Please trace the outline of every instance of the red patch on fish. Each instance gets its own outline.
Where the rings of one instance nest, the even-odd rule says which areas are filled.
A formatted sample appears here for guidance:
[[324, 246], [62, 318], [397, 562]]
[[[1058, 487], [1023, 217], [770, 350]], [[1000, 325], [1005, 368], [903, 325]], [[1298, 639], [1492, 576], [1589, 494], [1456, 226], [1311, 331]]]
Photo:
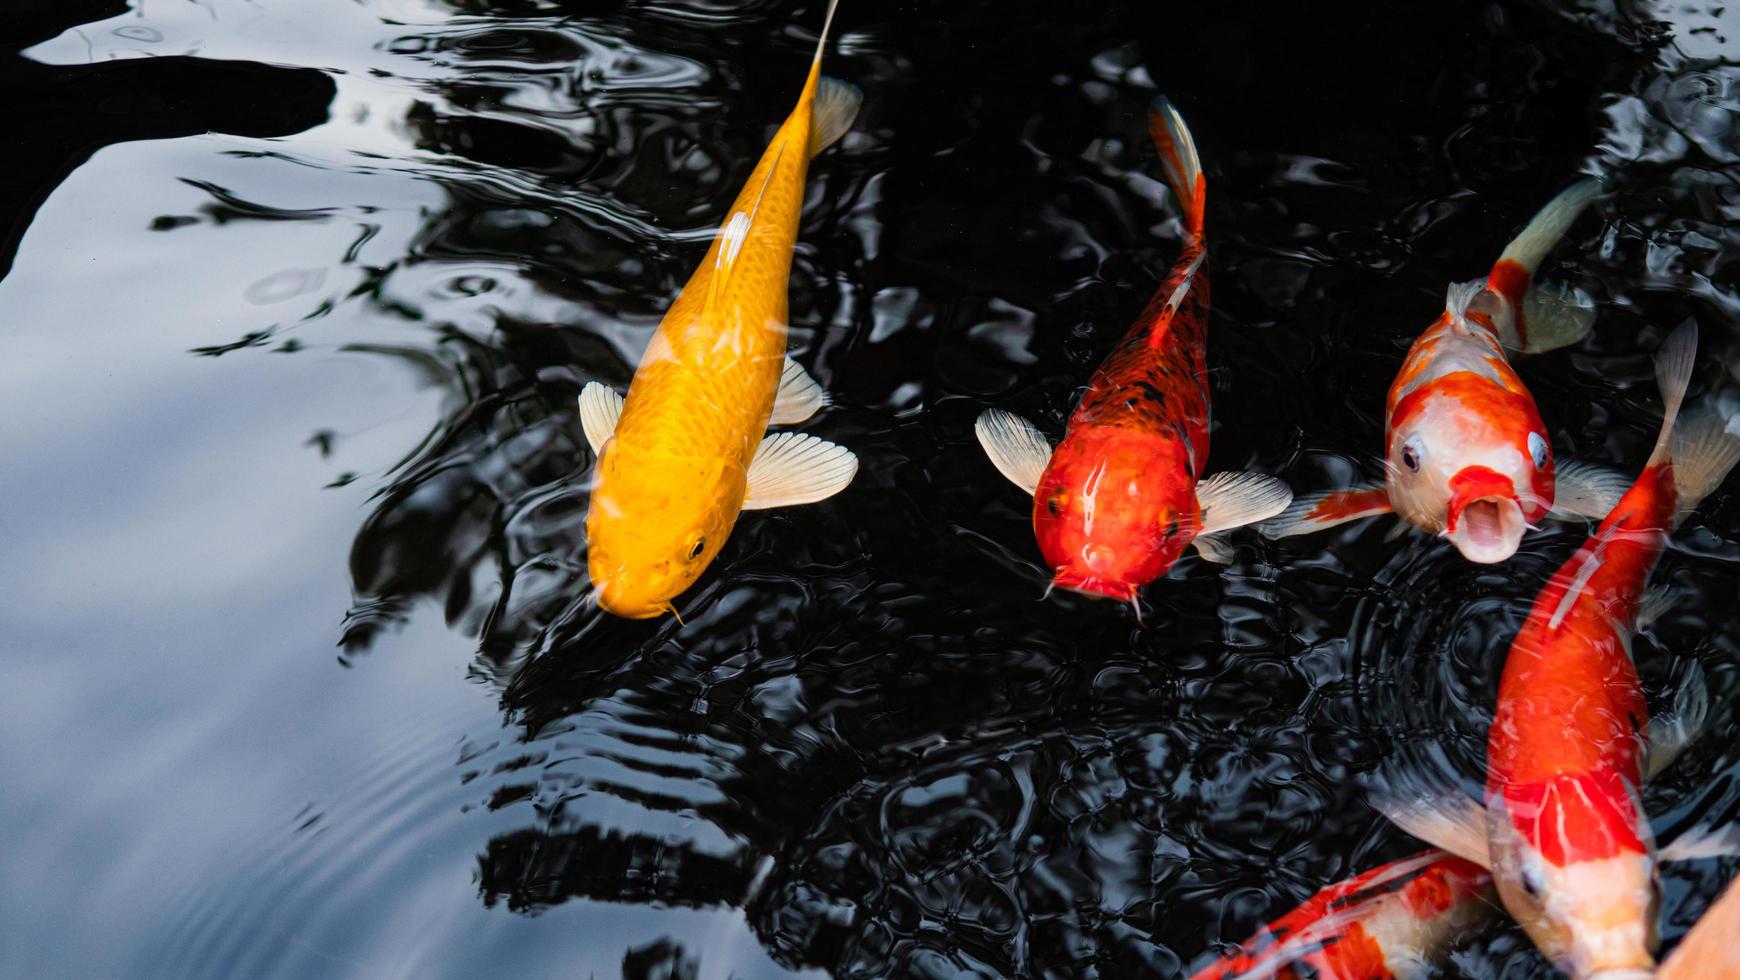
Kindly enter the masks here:
[[1617, 772], [1566, 773], [1544, 782], [1505, 786], [1502, 793], [1507, 812], [1518, 832], [1551, 863], [1561, 867], [1574, 862], [1606, 859], [1625, 853], [1644, 853], [1647, 849], [1639, 833], [1639, 814], [1631, 786]]
[[1303, 519], [1310, 521], [1324, 521], [1333, 523], [1359, 516], [1387, 513], [1392, 509], [1386, 488], [1379, 487], [1367, 490], [1328, 493]]

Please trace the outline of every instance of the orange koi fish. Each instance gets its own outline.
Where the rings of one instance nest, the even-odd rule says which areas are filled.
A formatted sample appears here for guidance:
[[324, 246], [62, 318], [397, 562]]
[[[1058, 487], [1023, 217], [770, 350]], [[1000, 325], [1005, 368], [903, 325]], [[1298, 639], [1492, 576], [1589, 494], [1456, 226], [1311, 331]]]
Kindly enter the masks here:
[[1222, 958], [1195, 973], [1190, 980], [1408, 980], [1426, 975], [1431, 964], [1442, 957], [1454, 940], [1481, 921], [1492, 910], [1492, 877], [1480, 866], [1436, 849], [1380, 866], [1326, 888], [1243, 943], [1242, 951]]
[[583, 430], [598, 459], [587, 522], [589, 572], [599, 606], [615, 615], [639, 619], [676, 611], [671, 601], [697, 579], [722, 548], [741, 511], [816, 502], [841, 491], [856, 473], [856, 457], [839, 446], [794, 432], [768, 436], [767, 427], [807, 420], [825, 401], [821, 388], [786, 355], [789, 276], [809, 160], [847, 132], [862, 100], [858, 88], [820, 75], [821, 58], [837, 0], [831, 0], [805, 84], [793, 109], [752, 171], [706, 255], [660, 323], [632, 379], [626, 399], [597, 381], [586, 385], [578, 401]]
[[1516, 550], [1525, 529], [1550, 513], [1599, 519], [1625, 489], [1623, 477], [1601, 468], [1568, 462], [1555, 468], [1550, 442], [1533, 398], [1511, 366], [1505, 350], [1539, 353], [1580, 341], [1593, 325], [1594, 306], [1586, 294], [1549, 285], [1533, 286], [1534, 271], [1570, 225], [1601, 190], [1593, 177], [1574, 185], [1553, 199], [1506, 249], [1485, 279], [1449, 286], [1445, 312], [1413, 344], [1387, 395], [1383, 480], [1302, 498], [1260, 530], [1271, 539], [1309, 533], [1354, 520], [1394, 512], [1410, 526], [1449, 539], [1468, 560], [1487, 564], [1507, 560]]
[[1696, 350], [1696, 329], [1688, 323], [1668, 337], [1657, 357], [1657, 372], [1666, 403], [1664, 423], [1646, 467], [1583, 546], [1548, 581], [1509, 650], [1489, 740], [1484, 814], [1477, 804], [1385, 807], [1392, 820], [1422, 839], [1491, 868], [1503, 904], [1547, 957], [1576, 978], [1642, 980], [1655, 970], [1656, 861], [1673, 857], [1658, 853], [1640, 798], [1643, 781], [1671, 762], [1704, 712], [1700, 703], [1651, 722], [1629, 648], [1632, 632], [1660, 611], [1660, 598], [1646, 599], [1646, 583], [1673, 529], [1740, 462], [1740, 439], [1713, 410], [1701, 409], [1678, 421]]
[[1206, 183], [1191, 135], [1176, 109], [1162, 97], [1151, 106], [1147, 122], [1170, 186], [1184, 210], [1185, 248], [1145, 310], [1094, 375], [1069, 420], [1063, 441], [1055, 450], [1030, 422], [995, 408], [982, 413], [975, 426], [977, 438], [1000, 473], [1034, 497], [1033, 523], [1040, 548], [1057, 587], [1135, 603], [1138, 589], [1165, 573], [1190, 544], [1211, 561], [1231, 561], [1223, 532], [1279, 514], [1292, 495], [1280, 480], [1253, 473], [1220, 473], [1199, 480], [1209, 449], [1210, 395], [1205, 367], [1209, 282], [1204, 221]]

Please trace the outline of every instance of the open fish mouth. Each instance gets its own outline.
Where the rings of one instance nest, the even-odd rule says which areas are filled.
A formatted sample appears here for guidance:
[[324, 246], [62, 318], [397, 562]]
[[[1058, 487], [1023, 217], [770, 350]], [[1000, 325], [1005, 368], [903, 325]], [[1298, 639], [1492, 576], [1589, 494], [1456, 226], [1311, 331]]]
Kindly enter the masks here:
[[1450, 529], [1444, 534], [1468, 560], [1479, 563], [1494, 563], [1506, 560], [1516, 553], [1526, 525], [1520, 504], [1514, 497], [1493, 495], [1469, 501], [1456, 513], [1452, 514]]

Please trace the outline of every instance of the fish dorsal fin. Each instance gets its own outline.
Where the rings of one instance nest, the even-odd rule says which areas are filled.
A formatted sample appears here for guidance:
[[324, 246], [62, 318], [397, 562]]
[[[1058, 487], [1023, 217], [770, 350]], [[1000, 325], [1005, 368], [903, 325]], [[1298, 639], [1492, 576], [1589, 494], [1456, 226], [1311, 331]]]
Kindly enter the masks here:
[[1292, 491], [1284, 482], [1272, 476], [1251, 472], [1220, 472], [1206, 477], [1196, 486], [1196, 494], [1202, 513], [1199, 535], [1209, 535], [1269, 519], [1284, 511], [1292, 501]]
[[[1158, 323], [1170, 321], [1182, 304], [1193, 284], [1194, 278], [1205, 260], [1207, 254], [1206, 249], [1199, 249], [1185, 270], [1177, 286], [1165, 301], [1153, 322]], [[1162, 343], [1166, 334], [1156, 330], [1152, 335], [1154, 343]]]
[[1035, 494], [1040, 478], [1050, 461], [1052, 447], [1042, 434], [1027, 420], [1001, 409], [988, 409], [980, 415], [975, 424], [975, 435], [989, 458], [1003, 476], [1030, 495]]
[[580, 418], [583, 431], [590, 447], [596, 456], [600, 453], [605, 443], [611, 438], [618, 423], [624, 402], [623, 396], [604, 384], [594, 381], [585, 385], [578, 399]]
[[769, 422], [770, 425], [790, 425], [804, 422], [829, 403], [823, 387], [788, 356], [784, 361], [784, 366]]
[[738, 258], [751, 233], [761, 203], [778, 168], [784, 149], [782, 144], [776, 150], [748, 211], [739, 210], [732, 213], [719, 233], [706, 305], [709, 310], [714, 309], [727, 288]]
[[744, 510], [756, 510], [813, 503], [835, 495], [849, 485], [858, 468], [856, 456], [845, 448], [806, 434], [788, 432], [767, 437], [761, 443], [748, 468], [746, 497], [743, 506]]

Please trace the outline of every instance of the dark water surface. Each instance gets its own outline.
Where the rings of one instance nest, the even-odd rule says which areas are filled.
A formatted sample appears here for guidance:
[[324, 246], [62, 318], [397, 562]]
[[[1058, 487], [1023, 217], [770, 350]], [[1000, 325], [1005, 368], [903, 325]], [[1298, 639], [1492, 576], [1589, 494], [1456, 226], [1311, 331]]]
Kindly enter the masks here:
[[[1139, 309], [1176, 253], [1179, 225], [1141, 125], [1144, 103], [1163, 89], [1191, 121], [1209, 173], [1217, 468], [1272, 469], [1307, 490], [1354, 478], [1378, 447], [1382, 396], [1407, 344], [1440, 310], [1445, 283], [1482, 274], [1507, 238], [1579, 169], [1612, 176], [1618, 193], [1555, 254], [1554, 269], [1603, 301], [1588, 343], [1523, 365], [1560, 452], [1638, 469], [1660, 418], [1648, 354], [1685, 317], [1703, 326], [1702, 391], [1732, 383], [1740, 275], [1725, 255], [1740, 211], [1740, 9], [1716, 2], [1376, 4], [1262, 13], [1222, 4], [1167, 20], [1152, 3], [843, 2], [828, 70], [863, 86], [867, 103], [854, 134], [815, 163], [791, 289], [795, 338], [836, 404], [806, 428], [859, 452], [858, 481], [826, 505], [747, 515], [676, 621], [614, 622], [580, 605], [588, 466], [573, 400], [588, 379], [620, 384], [797, 90], [822, 10], [816, 3], [349, 0], [76, 0], [6, 14], [0, 84], [9, 121], [0, 176], [0, 824], [0, 977], [1170, 976], [1331, 881], [1416, 848], [1365, 805], [1360, 779], [1397, 745], [1443, 744], [1474, 779], [1503, 651], [1534, 592], [1585, 531], [1556, 526], [1501, 568], [1478, 568], [1420, 537], [1387, 543], [1387, 522], [1272, 547], [1241, 537], [1240, 562], [1222, 571], [1191, 559], [1151, 590], [1146, 630], [1123, 607], [1066, 598], [1046, 601], [1026, 504], [971, 441], [971, 419], [993, 402], [1059, 427], [1078, 386]], [[1740, 809], [1740, 501], [1715, 496], [1662, 565], [1686, 601], [1636, 644], [1653, 697], [1694, 657], [1718, 701], [1713, 731], [1649, 792], [1662, 830]], [[1461, 941], [1445, 976], [1552, 976], [1516, 928], [1498, 923]], [[1734, 871], [1731, 859], [1669, 867], [1662, 933], [1675, 940]]]

